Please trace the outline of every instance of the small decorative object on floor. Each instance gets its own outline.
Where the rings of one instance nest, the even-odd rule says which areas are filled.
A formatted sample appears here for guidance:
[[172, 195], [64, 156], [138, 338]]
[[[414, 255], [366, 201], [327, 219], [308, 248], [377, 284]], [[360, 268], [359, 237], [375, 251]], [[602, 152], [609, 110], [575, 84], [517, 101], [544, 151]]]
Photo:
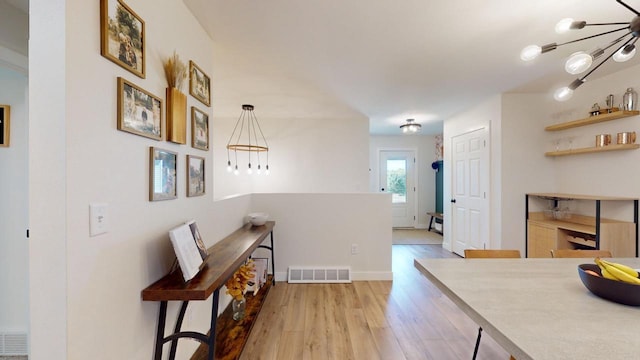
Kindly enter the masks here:
[[233, 319], [237, 321], [242, 319], [244, 316], [246, 305], [246, 301], [244, 297], [244, 292], [247, 286], [248, 281], [251, 279], [255, 265], [250, 258], [246, 263], [241, 266], [227, 281], [225, 285], [227, 288], [226, 293], [233, 297], [232, 303]]

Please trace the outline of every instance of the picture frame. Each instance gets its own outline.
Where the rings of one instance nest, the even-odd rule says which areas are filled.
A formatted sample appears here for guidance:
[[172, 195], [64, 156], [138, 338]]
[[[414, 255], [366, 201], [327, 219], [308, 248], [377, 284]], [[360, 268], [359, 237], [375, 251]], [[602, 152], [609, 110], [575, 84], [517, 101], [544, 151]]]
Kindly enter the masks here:
[[202, 157], [191, 155], [187, 155], [187, 197], [201, 196], [205, 194], [205, 159]]
[[162, 111], [163, 107], [163, 103], [161, 99], [121, 77], [118, 77], [117, 96], [117, 129], [156, 140], [161, 140], [164, 138], [165, 128]]
[[207, 151], [209, 148], [209, 118], [208, 114], [202, 111], [197, 108], [192, 106], [191, 111], [191, 131], [192, 147], [198, 149]]
[[101, 43], [101, 55], [141, 78], [146, 78], [146, 57], [145, 24], [141, 17], [137, 15], [134, 11], [121, 0], [100, 0], [100, 21]]
[[207, 106], [210, 106], [210, 99], [211, 101], [210, 92], [210, 77], [198, 66], [190, 59], [189, 66], [189, 93], [198, 100]]
[[150, 147], [149, 176], [149, 201], [155, 201], [168, 200], [177, 198], [177, 153], [155, 147]]
[[9, 147], [10, 143], [10, 105], [0, 105], [0, 147]]

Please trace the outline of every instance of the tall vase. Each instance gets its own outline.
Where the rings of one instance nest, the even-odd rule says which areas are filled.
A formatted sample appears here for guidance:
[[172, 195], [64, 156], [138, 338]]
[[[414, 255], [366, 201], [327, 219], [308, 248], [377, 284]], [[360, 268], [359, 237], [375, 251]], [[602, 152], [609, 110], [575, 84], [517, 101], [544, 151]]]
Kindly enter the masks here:
[[171, 87], [166, 90], [167, 105], [166, 103], [167, 135], [167, 140], [179, 144], [186, 144], [186, 118], [187, 100], [186, 95], [176, 88]]
[[638, 103], [638, 94], [632, 89], [634, 88], [628, 88], [624, 95], [623, 96], [623, 110], [630, 111], [637, 110], [638, 106], [637, 101]]
[[232, 301], [232, 307], [233, 319], [237, 321], [243, 319], [245, 315], [246, 303], [244, 296], [243, 296], [238, 300], [234, 297]]

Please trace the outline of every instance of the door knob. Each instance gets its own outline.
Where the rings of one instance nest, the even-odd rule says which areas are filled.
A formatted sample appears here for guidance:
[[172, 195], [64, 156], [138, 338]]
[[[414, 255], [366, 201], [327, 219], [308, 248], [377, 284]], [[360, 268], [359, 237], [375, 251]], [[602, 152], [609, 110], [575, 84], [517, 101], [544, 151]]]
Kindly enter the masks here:
[[451, 199], [451, 203], [456, 203], [456, 199]]
[[381, 188], [381, 191], [384, 192], [386, 190], [383, 188]]

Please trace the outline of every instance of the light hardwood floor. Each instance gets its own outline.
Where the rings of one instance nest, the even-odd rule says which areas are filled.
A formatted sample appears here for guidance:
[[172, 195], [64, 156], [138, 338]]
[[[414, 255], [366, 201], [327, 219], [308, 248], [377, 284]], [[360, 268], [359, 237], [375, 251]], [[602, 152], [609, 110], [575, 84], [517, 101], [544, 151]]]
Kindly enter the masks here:
[[[271, 289], [241, 357], [246, 360], [263, 359], [277, 360], [300, 359], [367, 359], [431, 359], [436, 360], [461, 359], [466, 360], [471, 359], [478, 329], [477, 325], [463, 313], [431, 283], [414, 268], [413, 258], [456, 257], [438, 245], [393, 245], [393, 281], [362, 281], [349, 284], [289, 284], [281, 282]], [[509, 355], [484, 332], [477, 359], [490, 360], [509, 359]]]

